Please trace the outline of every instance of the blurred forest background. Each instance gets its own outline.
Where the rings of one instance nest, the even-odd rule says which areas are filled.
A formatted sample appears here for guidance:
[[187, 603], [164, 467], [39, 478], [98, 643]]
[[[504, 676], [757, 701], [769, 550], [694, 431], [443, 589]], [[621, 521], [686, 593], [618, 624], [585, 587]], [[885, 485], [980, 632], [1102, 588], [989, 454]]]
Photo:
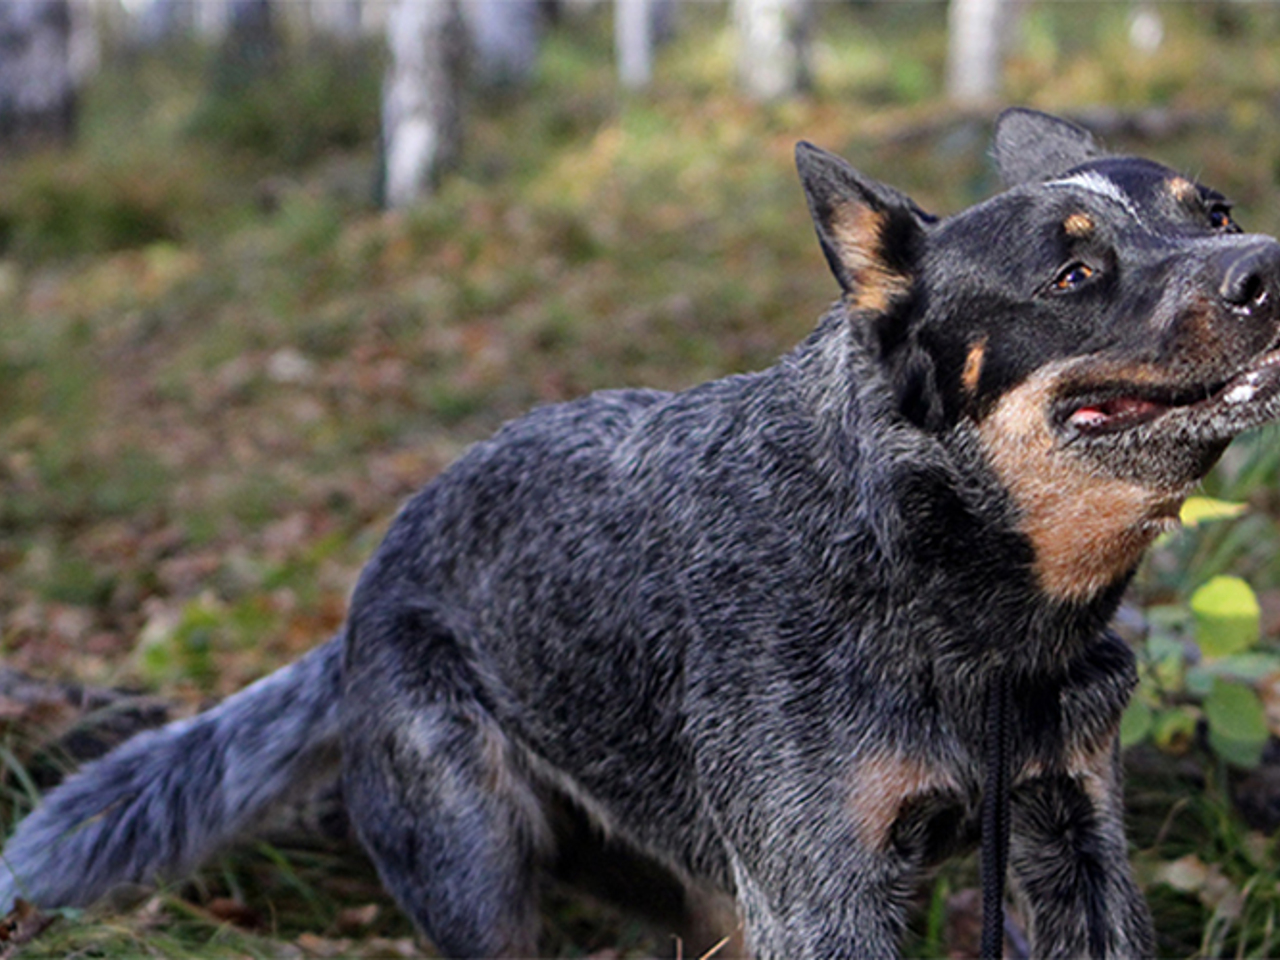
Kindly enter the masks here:
[[[338, 626], [355, 576], [402, 499], [502, 422], [532, 406], [620, 385], [682, 388], [711, 377], [766, 366], [808, 332], [837, 291], [815, 242], [790, 155], [797, 139], [812, 139], [945, 214], [997, 189], [986, 155], [991, 118], [1003, 103], [1029, 104], [1088, 123], [1116, 150], [1148, 153], [1226, 192], [1246, 230], [1280, 232], [1280, 5], [1261, 3], [872, 2], [593, 0], [1, 0], [0, 15], [0, 748], [5, 823], [18, 819], [65, 769], [136, 727], [199, 709], [299, 655]], [[1134, 854], [1166, 956], [1280, 955], [1280, 740], [1280, 434], [1271, 430], [1238, 442], [1188, 511], [1186, 530], [1160, 544], [1136, 583], [1119, 624], [1141, 655], [1144, 680], [1124, 727]], [[0, 926], [1, 956], [324, 957], [413, 955], [412, 933], [344, 835], [341, 811], [321, 797], [314, 811], [123, 913], [58, 911], [41, 937], [20, 946], [40, 918]], [[675, 952], [669, 934], [592, 897], [561, 893], [547, 915], [546, 945], [561, 955], [606, 958]], [[976, 950], [976, 865], [951, 864], [920, 891], [909, 953], [956, 957]], [[609, 849], [592, 852], [622, 892], [634, 864]]]

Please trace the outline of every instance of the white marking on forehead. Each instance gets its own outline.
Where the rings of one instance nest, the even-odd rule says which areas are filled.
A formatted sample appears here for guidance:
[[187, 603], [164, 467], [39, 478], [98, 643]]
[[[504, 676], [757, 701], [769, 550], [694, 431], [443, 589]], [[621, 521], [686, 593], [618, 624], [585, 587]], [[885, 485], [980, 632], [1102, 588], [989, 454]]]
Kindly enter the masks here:
[[1065, 178], [1048, 182], [1045, 186], [1050, 187], [1077, 188], [1110, 200], [1121, 205], [1130, 216], [1142, 226], [1142, 219], [1130, 196], [1123, 191], [1115, 182], [1105, 176], [1094, 171], [1086, 171]]

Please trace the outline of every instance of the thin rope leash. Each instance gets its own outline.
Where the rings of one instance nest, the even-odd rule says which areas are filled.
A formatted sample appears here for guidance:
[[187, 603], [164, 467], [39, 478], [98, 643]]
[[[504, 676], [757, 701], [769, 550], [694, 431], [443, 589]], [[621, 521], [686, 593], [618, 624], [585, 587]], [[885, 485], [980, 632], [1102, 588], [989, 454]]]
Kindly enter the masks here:
[[981, 841], [980, 868], [982, 888], [982, 929], [980, 955], [984, 960], [1002, 960], [1004, 940], [1004, 887], [1007, 868], [1010, 830], [1009, 761], [1011, 733], [1010, 710], [1011, 691], [1007, 676], [998, 675], [988, 690], [986, 726], [985, 784], [981, 812]]

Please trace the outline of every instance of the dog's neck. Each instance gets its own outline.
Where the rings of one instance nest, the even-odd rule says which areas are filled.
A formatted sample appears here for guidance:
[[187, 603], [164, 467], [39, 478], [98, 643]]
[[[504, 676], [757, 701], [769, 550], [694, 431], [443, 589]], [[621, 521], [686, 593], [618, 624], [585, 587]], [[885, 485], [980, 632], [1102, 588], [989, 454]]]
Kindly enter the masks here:
[[[1022, 529], [1020, 509], [991, 465], [977, 427], [967, 420], [938, 435], [921, 429], [895, 411], [885, 411], [884, 370], [874, 362], [847, 312], [839, 306], [779, 367], [795, 386], [800, 413], [810, 419], [819, 442], [814, 464], [828, 486], [840, 493], [822, 504], [830, 513], [811, 524], [819, 535], [833, 539], [856, 534], [860, 545], [873, 544], [880, 562], [899, 573], [883, 580], [884, 591], [909, 589], [911, 594], [882, 598], [886, 603], [917, 606], [920, 594], [946, 598], [942, 602], [970, 613], [941, 618], [965, 626], [965, 634], [921, 639], [933, 652], [965, 676], [1007, 669], [1021, 676], [1059, 673], [1099, 637], [1116, 608], [1134, 567], [1130, 564], [1083, 596], [1063, 597], [1045, 590], [1037, 571], [1035, 547]], [[857, 571], [847, 570], [848, 577], [869, 575], [865, 556]], [[863, 580], [860, 593], [871, 587]]]

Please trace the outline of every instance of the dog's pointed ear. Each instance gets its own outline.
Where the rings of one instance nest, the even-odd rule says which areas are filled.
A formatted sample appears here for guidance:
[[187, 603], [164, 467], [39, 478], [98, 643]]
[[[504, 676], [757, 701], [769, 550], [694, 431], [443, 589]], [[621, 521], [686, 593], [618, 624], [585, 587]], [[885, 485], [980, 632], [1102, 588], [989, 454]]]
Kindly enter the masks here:
[[1088, 131], [1068, 121], [1027, 108], [1010, 108], [1001, 113], [996, 122], [994, 135], [993, 154], [1000, 176], [1007, 187], [1051, 179], [1091, 160], [1106, 156], [1106, 152]]
[[909, 198], [894, 189], [864, 177], [842, 159], [802, 140], [796, 147], [796, 163], [820, 243], [834, 275], [854, 307], [882, 313], [910, 290], [914, 277], [921, 238], [933, 218], [921, 211]]

